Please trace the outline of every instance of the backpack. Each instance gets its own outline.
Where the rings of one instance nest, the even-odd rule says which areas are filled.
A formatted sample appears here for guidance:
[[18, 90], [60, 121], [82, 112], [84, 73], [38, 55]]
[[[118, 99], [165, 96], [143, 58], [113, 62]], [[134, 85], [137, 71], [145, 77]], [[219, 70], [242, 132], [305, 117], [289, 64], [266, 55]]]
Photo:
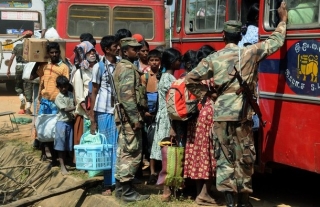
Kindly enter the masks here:
[[[147, 92], [146, 90], [147, 101], [148, 109], [150, 114], [156, 114], [158, 107], [158, 92]], [[147, 87], [149, 75], [149, 73], [145, 73], [144, 75], [146, 80], [146, 89]]]
[[174, 81], [168, 91], [166, 97], [166, 101], [167, 111], [170, 119], [175, 120], [179, 120], [184, 121], [189, 119], [193, 116], [196, 115], [199, 111], [200, 104], [195, 95], [192, 94], [186, 87], [185, 82], [185, 78], [181, 78]]
[[140, 73], [136, 70], [134, 70], [134, 78], [136, 89], [136, 97], [137, 103], [139, 110], [146, 111], [148, 108], [147, 100], [146, 87], [139, 82], [137, 85], [136, 80], [136, 78], [137, 74], [136, 74], [137, 72], [140, 78]]

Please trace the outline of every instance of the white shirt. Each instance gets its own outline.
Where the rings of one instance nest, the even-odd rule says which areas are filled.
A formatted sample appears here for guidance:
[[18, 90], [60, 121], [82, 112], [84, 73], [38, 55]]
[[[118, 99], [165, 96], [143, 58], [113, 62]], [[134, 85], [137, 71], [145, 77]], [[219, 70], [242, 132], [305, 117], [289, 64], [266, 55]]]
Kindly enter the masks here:
[[[105, 67], [104, 72], [101, 77], [99, 70], [99, 63], [97, 63], [93, 66], [92, 77], [92, 83], [100, 84], [100, 88], [97, 95], [94, 108], [94, 111], [113, 114], [114, 112], [114, 107], [111, 106], [111, 98], [112, 90], [109, 81], [110, 81], [106, 67]], [[107, 59], [105, 63], [105, 64], [109, 69], [111, 73], [112, 74], [113, 74], [115, 67], [115, 65], [111, 64]]]
[[[72, 80], [72, 84], [74, 87], [75, 99], [76, 103], [76, 107], [75, 114], [78, 114], [85, 117], [87, 119], [89, 118], [83, 109], [80, 104], [85, 101], [85, 97], [88, 95], [89, 89], [89, 82], [91, 81], [92, 77], [92, 73], [91, 69], [77, 69], [74, 75]], [[80, 70], [82, 70], [82, 79], [81, 77]]]

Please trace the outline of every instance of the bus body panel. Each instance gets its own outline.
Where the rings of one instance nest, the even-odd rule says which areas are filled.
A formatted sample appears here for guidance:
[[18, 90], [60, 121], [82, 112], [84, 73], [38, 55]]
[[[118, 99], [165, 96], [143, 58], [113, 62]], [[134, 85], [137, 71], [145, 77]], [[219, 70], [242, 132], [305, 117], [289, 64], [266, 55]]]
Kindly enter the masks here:
[[[112, 1], [108, 0], [100, 1], [76, 0], [68, 1], [62, 0], [58, 0], [57, 31], [61, 37], [67, 41], [66, 50], [66, 56], [70, 58], [73, 54], [73, 50], [75, 46], [79, 44], [79, 35], [75, 35], [71, 36], [68, 35], [68, 20], [69, 10], [71, 6], [77, 5], [100, 6], [109, 6], [109, 26], [108, 28], [109, 32], [104, 35], [114, 35], [116, 31], [112, 32], [113, 26], [113, 10], [116, 8], [126, 7], [127, 8], [151, 8], [154, 16], [153, 20], [154, 24], [153, 29], [153, 38], [146, 38], [149, 44], [151, 49], [155, 48], [157, 46], [165, 46], [165, 33], [164, 26], [165, 22], [164, 17], [165, 13], [164, 0], [153, 1], [149, 0], [135, 1], [134, 0], [130, 1]], [[97, 42], [96, 48], [99, 54], [103, 54], [99, 44], [101, 37], [94, 36]], [[128, 26], [124, 28], [129, 29]]]
[[[320, 116], [318, 112], [320, 108], [320, 76], [319, 69], [320, 47], [320, 19], [315, 23], [308, 25], [292, 26], [288, 25], [286, 39], [283, 46], [276, 52], [259, 63], [259, 78], [258, 82], [259, 98], [259, 103], [262, 114], [262, 119], [267, 122], [265, 127], [259, 129], [259, 136], [256, 141], [257, 159], [258, 169], [262, 171], [272, 163], [276, 163], [290, 166], [306, 170], [313, 172], [320, 173], [320, 129], [319, 131]], [[223, 36], [222, 32], [212, 33], [196, 33], [188, 32], [186, 21], [186, 14], [188, 1], [176, 0], [176, 8], [181, 3], [181, 11], [182, 15], [180, 27], [180, 31], [177, 31], [177, 21], [174, 22], [174, 28], [172, 45], [183, 53], [190, 49], [197, 50], [204, 44], [208, 44], [218, 50], [224, 47]], [[270, 17], [272, 12], [276, 12], [276, 8], [272, 10], [268, 7], [276, 0], [260, 0], [259, 31], [260, 41], [266, 40], [275, 29], [271, 26], [269, 29], [268, 20], [275, 17]], [[244, 7], [245, 1], [238, 1], [226, 0], [238, 4], [237, 9], [243, 11]], [[237, 19], [245, 19], [239, 12]], [[319, 2], [315, 1], [314, 7], [319, 8]], [[235, 18], [230, 18], [231, 14], [226, 14], [226, 20]], [[229, 3], [225, 11], [229, 12]], [[178, 15], [178, 11], [176, 11], [174, 16]], [[318, 12], [316, 15], [320, 16]]]
[[[7, 83], [11, 91], [12, 90], [14, 89], [15, 70], [16, 64], [16, 60], [13, 61], [10, 71], [11, 72], [11, 76], [7, 77], [8, 62], [11, 57], [13, 48], [17, 44], [22, 43], [22, 41], [18, 41], [13, 44], [9, 45], [7, 49], [3, 48], [2, 53], [3, 51], [3, 59], [0, 66], [0, 83]], [[0, 12], [36, 12], [39, 14], [39, 18], [40, 24], [38, 29], [35, 28], [31, 29], [34, 33], [34, 30], [40, 30], [47, 27], [46, 26], [45, 13], [45, 9], [44, 2], [41, 0], [30, 0], [31, 4], [31, 7], [26, 8], [18, 7], [2, 7], [0, 3]], [[7, 41], [13, 41], [17, 39], [22, 36], [19, 34], [8, 34], [1, 32], [0, 33], [0, 40], [3, 44]], [[2, 24], [2, 29], [21, 29], [19, 28], [4, 28]], [[17, 3], [20, 1], [15, 1], [13, 2]], [[20, 20], [16, 20], [16, 22], [20, 21]], [[4, 20], [0, 20], [1, 21], [6, 21]], [[23, 26], [20, 27], [23, 29]]]

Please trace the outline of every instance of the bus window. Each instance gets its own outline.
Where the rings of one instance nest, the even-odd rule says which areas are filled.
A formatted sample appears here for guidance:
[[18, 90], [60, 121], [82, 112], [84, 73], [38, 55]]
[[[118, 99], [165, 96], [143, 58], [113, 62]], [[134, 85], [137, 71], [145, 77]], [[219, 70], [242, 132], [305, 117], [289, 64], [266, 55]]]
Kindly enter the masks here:
[[1, 11], [0, 12], [0, 26], [1, 24], [0, 30], [0, 34], [11, 34], [15, 35], [20, 34], [24, 31], [29, 30], [33, 31], [41, 29], [40, 28], [41, 22], [41, 15], [39, 12], [27, 11], [15, 11], [3, 10]]
[[[232, 0], [227, 0], [228, 4], [228, 20], [238, 20], [240, 19], [240, 15], [238, 10], [238, 6], [239, 2], [237, 0], [236, 2]], [[243, 3], [244, 2], [241, 2], [241, 6]], [[224, 5], [226, 4], [221, 4]]]
[[109, 34], [109, 6], [100, 6], [78, 5], [72, 5], [69, 10], [68, 23], [68, 30], [67, 32], [69, 36], [78, 36], [84, 33], [91, 33], [95, 37], [102, 37]]
[[177, 0], [176, 16], [174, 20], [176, 24], [176, 32], [179, 33], [181, 29], [182, 13], [182, 5], [181, 0]]
[[[319, 27], [320, 22], [319, 19], [319, 0], [287, 0], [288, 18], [288, 29], [314, 28]], [[279, 21], [277, 12], [277, 8], [281, 5], [282, 0], [271, 0], [269, 5], [266, 3], [265, 16], [265, 20], [264, 24], [266, 29], [274, 29], [277, 25]]]
[[153, 10], [150, 8], [136, 7], [116, 7], [114, 8], [113, 17], [113, 26], [114, 30], [113, 33], [116, 33], [118, 29], [124, 28], [128, 28], [132, 33], [133, 34], [138, 33], [142, 35], [147, 39], [153, 39], [154, 35], [154, 17]]
[[186, 23], [186, 27], [189, 28], [189, 32], [201, 32], [205, 30], [221, 32], [223, 29], [223, 24], [225, 20], [226, 10], [226, 1], [224, 0], [188, 0], [187, 2]]

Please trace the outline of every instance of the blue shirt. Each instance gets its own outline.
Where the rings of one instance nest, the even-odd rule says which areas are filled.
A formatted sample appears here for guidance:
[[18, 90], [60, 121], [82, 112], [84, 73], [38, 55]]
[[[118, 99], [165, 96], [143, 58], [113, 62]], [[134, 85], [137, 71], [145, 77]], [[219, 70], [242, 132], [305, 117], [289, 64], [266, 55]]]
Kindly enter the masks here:
[[241, 40], [238, 44], [239, 47], [243, 47], [245, 43], [247, 43], [254, 44], [258, 42], [258, 27], [257, 27], [253, 25], [249, 25], [247, 29], [247, 31], [245, 35], [243, 35]]

